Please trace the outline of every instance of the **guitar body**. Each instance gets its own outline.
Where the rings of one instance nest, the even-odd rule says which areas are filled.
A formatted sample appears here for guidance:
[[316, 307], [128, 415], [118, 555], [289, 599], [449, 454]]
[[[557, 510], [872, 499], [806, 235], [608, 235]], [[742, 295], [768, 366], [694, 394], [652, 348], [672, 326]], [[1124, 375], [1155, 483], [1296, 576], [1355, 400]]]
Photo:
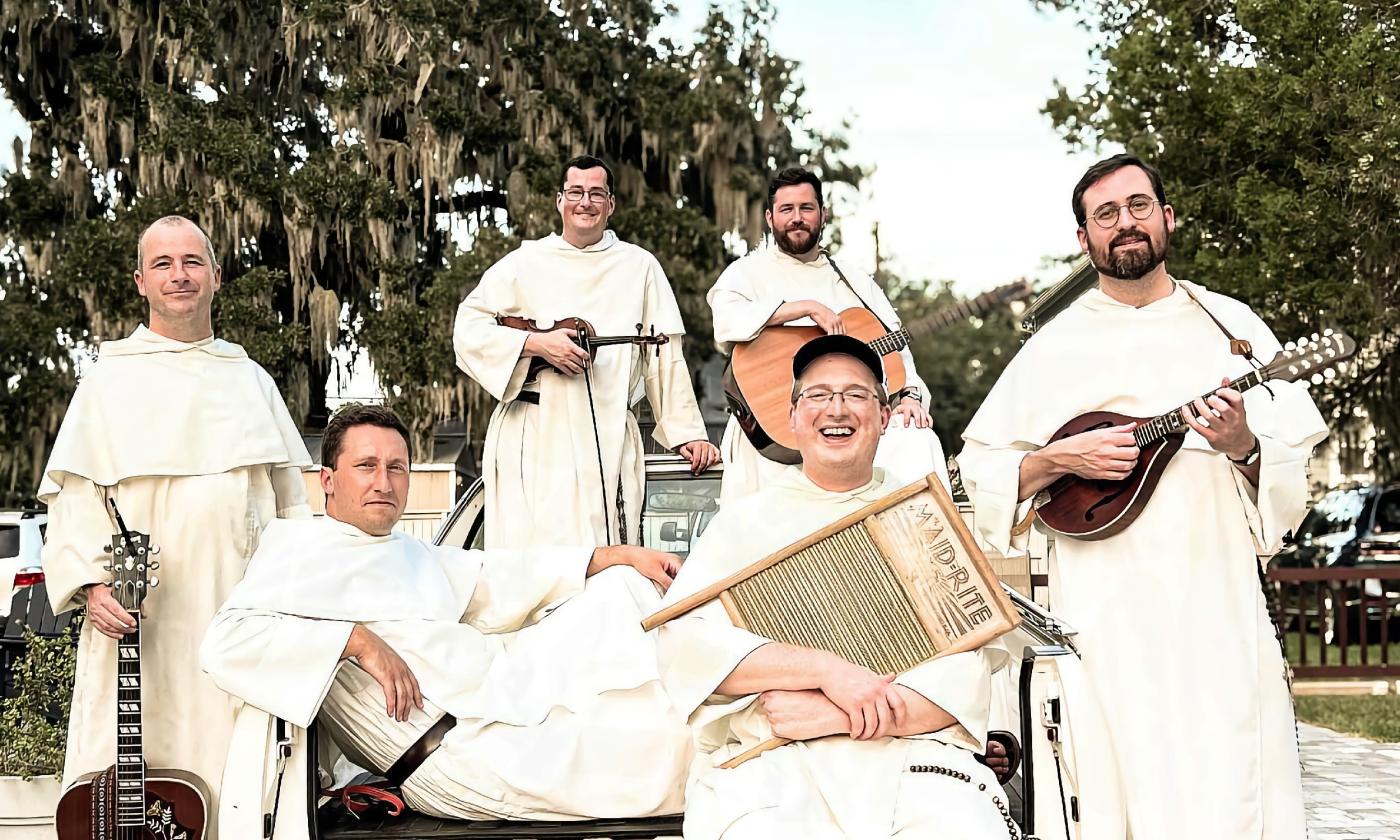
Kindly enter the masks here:
[[[792, 382], [792, 360], [799, 348], [812, 339], [825, 334], [821, 328], [813, 326], [772, 326], [764, 329], [751, 341], [735, 345], [725, 378], [726, 396], [747, 437], [764, 456], [783, 463], [797, 463], [796, 444], [789, 425]], [[854, 307], [838, 313], [848, 334], [867, 343], [884, 337], [888, 331], [868, 309]], [[891, 394], [905, 387], [906, 377], [902, 358], [897, 350], [883, 356], [887, 390]]]
[[116, 788], [115, 765], [105, 771], [86, 774], [74, 782], [60, 797], [55, 817], [55, 825], [58, 840], [204, 840], [208, 822], [209, 792], [201, 780], [194, 775], [180, 770], [147, 769], [145, 776], [144, 826], [117, 826]]
[[[1087, 479], [1074, 475], [1063, 476], [1048, 487], [1049, 501], [1036, 508], [1036, 515], [1048, 528], [1060, 534], [1082, 540], [1099, 540], [1115, 535], [1129, 526], [1137, 517], [1150, 499], [1165, 468], [1184, 442], [1184, 434], [1177, 433], [1164, 436], [1142, 447], [1133, 474], [1120, 481]], [[1102, 410], [1081, 415], [1067, 423], [1051, 436], [1051, 442], [1075, 435], [1132, 422], [1141, 423], [1145, 420]]]

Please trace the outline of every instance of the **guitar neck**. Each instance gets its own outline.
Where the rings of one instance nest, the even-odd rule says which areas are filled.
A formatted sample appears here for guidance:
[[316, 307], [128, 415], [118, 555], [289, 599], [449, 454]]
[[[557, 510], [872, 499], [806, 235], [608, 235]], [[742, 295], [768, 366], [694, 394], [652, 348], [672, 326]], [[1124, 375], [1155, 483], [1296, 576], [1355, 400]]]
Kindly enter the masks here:
[[[1137, 427], [1133, 432], [1137, 445], [1143, 447], [1174, 433], [1184, 432], [1188, 428], [1182, 412], [1190, 411], [1194, 414], [1192, 403], [1187, 403], [1170, 412], [1157, 416]], [[1229, 383], [1227, 387], [1242, 392], [1265, 382], [1268, 378], [1263, 370], [1255, 370]], [[1200, 396], [1203, 400], [1213, 395], [1218, 388]]]
[[143, 755], [141, 645], [141, 619], [138, 613], [131, 613], [137, 628], [124, 636], [118, 643], [117, 681], [117, 752], [115, 769], [116, 791], [116, 825], [121, 826], [145, 826], [145, 768]]
[[927, 317], [918, 319], [869, 343], [881, 356], [901, 350], [915, 338], [932, 333], [971, 318], [987, 314], [1000, 306], [1003, 301], [1004, 289], [996, 289], [967, 300], [961, 301]]

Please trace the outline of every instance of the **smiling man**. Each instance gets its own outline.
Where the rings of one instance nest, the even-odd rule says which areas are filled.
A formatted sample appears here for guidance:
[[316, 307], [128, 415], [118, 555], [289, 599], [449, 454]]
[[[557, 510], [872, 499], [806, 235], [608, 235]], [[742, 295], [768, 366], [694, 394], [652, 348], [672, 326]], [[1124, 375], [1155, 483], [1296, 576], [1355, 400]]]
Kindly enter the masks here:
[[[1327, 429], [1307, 392], [1296, 383], [1272, 382], [1243, 395], [1224, 386], [1183, 416], [1190, 429], [1139, 517], [1122, 532], [1096, 541], [1055, 536], [1050, 561], [1050, 607], [1078, 630], [1076, 641], [1102, 720], [1081, 716], [1074, 725], [1082, 737], [1097, 722], [1106, 751], [1079, 755], [1083, 778], [1117, 778], [1122, 793], [1082, 788], [1081, 823], [1094, 836], [1163, 840], [1191, 837], [1291, 840], [1305, 835], [1298, 754], [1285, 666], [1260, 589], [1258, 557], [1276, 552], [1283, 536], [1300, 522], [1308, 499], [1306, 460]], [[1004, 552], [1037, 494], [1065, 475], [1114, 480], [1131, 475], [1139, 455], [1130, 424], [1049, 441], [1061, 424], [1085, 412], [1099, 410], [1153, 417], [1252, 370], [1250, 360], [1235, 354], [1224, 330], [1250, 343], [1254, 357], [1267, 363], [1281, 347], [1269, 328], [1244, 304], [1169, 274], [1165, 263], [1177, 221], [1157, 171], [1139, 158], [1120, 154], [1091, 166], [1071, 193], [1078, 242], [1098, 271], [1099, 283], [1033, 336], [1012, 360], [970, 423], [959, 462], [983, 538]], [[1230, 761], [1202, 760], [1202, 756], [1230, 756]]]
[[[563, 819], [646, 816], [678, 812], [690, 750], [685, 720], [662, 691], [652, 636], [639, 627], [678, 567], [678, 557], [638, 546], [570, 547], [475, 551], [436, 546], [394, 531], [409, 490], [409, 432], [392, 410], [351, 404], [332, 417], [324, 438], [321, 484], [326, 496], [326, 518], [272, 524], [240, 583], [209, 628], [200, 660], [221, 687], [250, 704], [264, 722], [235, 744], [236, 760], [263, 769], [268, 713], [305, 728], [314, 717], [353, 761], [400, 784], [407, 804], [424, 814], [465, 819]], [[276, 776], [247, 772], [226, 790], [228, 820], [261, 832], [262, 805], [277, 790]], [[282, 781], [284, 809], [306, 801], [301, 774]]]
[[[837, 313], [850, 308], [867, 308], [890, 332], [902, 326], [883, 289], [869, 276], [840, 269], [821, 244], [826, 218], [822, 181], [813, 172], [794, 167], [778, 171], [769, 182], [765, 218], [772, 240], [729, 265], [706, 295], [713, 312], [714, 336], [721, 353], [730, 354], [735, 344], [754, 340], [765, 327], [783, 325], [816, 326], [828, 333], [841, 334], [845, 329]], [[877, 459], [890, 470], [905, 466], [899, 461], [919, 460], [919, 475], [935, 470], [946, 480], [946, 460], [936, 434], [932, 433], [928, 391], [916, 372], [912, 354], [907, 347], [900, 351], [909, 385], [893, 399], [894, 416], [886, 446]], [[722, 503], [729, 504], [759, 488], [782, 473], [784, 465], [764, 457], [742, 432], [737, 415], [730, 418], [720, 448], [726, 466], [721, 491]]]
[[277, 516], [309, 516], [300, 469], [311, 461], [274, 382], [239, 346], [214, 338], [210, 304], [222, 281], [222, 271], [207, 235], [190, 220], [174, 215], [154, 222], [139, 238], [134, 285], [148, 303], [148, 323], [125, 339], [102, 342], [97, 362], [83, 374], [56, 440], [37, 495], [48, 507], [50, 525], [42, 559], [54, 612], [85, 606], [64, 773], [65, 783], [84, 773], [105, 769], [116, 760], [117, 639], [133, 628], [133, 621], [112, 596], [104, 548], [118, 531], [108, 500], [117, 502], [126, 525], [161, 547], [159, 585], [145, 602], [142, 626], [145, 759], [150, 765], [182, 769], [199, 775], [217, 799], [236, 703], [200, 671], [192, 645], [241, 575], [263, 525]]
[[[697, 474], [719, 460], [718, 450], [708, 441], [681, 346], [685, 331], [672, 289], [655, 256], [618, 238], [607, 226], [616, 205], [612, 170], [600, 159], [582, 155], [563, 164], [556, 201], [563, 233], [524, 243], [489, 269], [459, 307], [453, 336], [458, 365], [500, 402], [489, 422], [482, 460], [487, 516], [485, 535], [487, 547], [518, 547], [527, 545], [640, 543], [644, 447], [632, 408], [642, 392], [652, 407], [657, 443], [684, 456]], [[571, 318], [584, 318], [602, 335], [625, 336], [654, 332], [670, 340], [659, 348], [622, 343], [598, 348], [592, 357], [575, 342], [572, 327], [536, 333], [499, 324], [499, 315], [533, 319], [542, 327]], [[533, 374], [530, 365], [540, 359], [552, 366]]]
[[[716, 600], [660, 627], [660, 649], [667, 690], [679, 708], [689, 712], [698, 750], [687, 787], [686, 840], [801, 837], [813, 840], [898, 837], [1015, 838], [1020, 834], [1006, 810], [1007, 800], [991, 771], [975, 760], [986, 746], [991, 684], [989, 661], [1000, 654], [985, 648], [932, 660], [899, 675], [880, 675], [824, 651], [781, 644], [736, 628]], [[888, 417], [879, 356], [864, 343], [844, 335], [828, 335], [809, 342], [794, 357], [791, 426], [804, 460], [738, 505], [723, 507], [696, 543], [665, 602], [671, 604], [893, 492], [902, 485], [872, 465]], [[795, 740], [730, 769], [720, 766], [775, 735]]]

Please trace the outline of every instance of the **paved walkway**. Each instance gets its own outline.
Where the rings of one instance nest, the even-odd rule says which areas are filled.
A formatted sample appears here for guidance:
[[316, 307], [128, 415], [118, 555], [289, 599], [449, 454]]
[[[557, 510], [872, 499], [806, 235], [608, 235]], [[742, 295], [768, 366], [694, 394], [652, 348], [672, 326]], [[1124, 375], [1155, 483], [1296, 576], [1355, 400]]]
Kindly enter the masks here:
[[1339, 734], [1325, 728], [1299, 723], [1304, 794], [1311, 840], [1400, 840], [1400, 744], [1382, 744]]

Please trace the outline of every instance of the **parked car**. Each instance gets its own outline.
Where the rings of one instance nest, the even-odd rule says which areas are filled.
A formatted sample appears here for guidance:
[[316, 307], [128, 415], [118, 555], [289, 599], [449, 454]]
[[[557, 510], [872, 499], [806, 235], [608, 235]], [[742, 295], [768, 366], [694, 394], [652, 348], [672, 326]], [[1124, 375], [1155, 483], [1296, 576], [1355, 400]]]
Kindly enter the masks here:
[[[1075, 837], [1079, 808], [1073, 781], [1074, 753], [1058, 669], [1079, 665], [1071, 641], [1074, 631], [1032, 601], [1011, 590], [1011, 595], [1022, 615], [1022, 626], [1002, 639], [1016, 664], [995, 677], [992, 728], [1015, 732], [1022, 752], [1021, 768], [1006, 786], [1014, 817], [1025, 833], [1046, 840], [1068, 840]], [[491, 837], [652, 838], [680, 835], [681, 817], [541, 823], [487, 821], [453, 822], [418, 816], [353, 818], [335, 801], [308, 810], [311, 837], [332, 840], [389, 835], [405, 839], [462, 840]], [[692, 545], [718, 512], [721, 465], [695, 477], [684, 460], [673, 455], [647, 455], [642, 532], [646, 545], [687, 557]], [[433, 542], [476, 549], [484, 546], [485, 490], [479, 480], [454, 506]]]
[[[1383, 483], [1346, 485], [1329, 490], [1315, 503], [1288, 544], [1270, 562], [1271, 569], [1400, 569], [1400, 483]], [[1345, 626], [1349, 640], [1357, 638], [1363, 622], [1377, 622], [1400, 618], [1400, 580], [1370, 579], [1359, 585], [1353, 581], [1329, 584], [1303, 583], [1275, 587], [1285, 622], [1321, 621], [1324, 639], [1331, 644]]]
[[34, 511], [0, 511], [0, 696], [13, 696], [12, 666], [25, 652], [24, 630], [30, 628], [43, 637], [60, 635], [70, 622], [72, 614], [68, 612], [55, 616], [50, 608], [39, 559], [47, 525], [46, 513]]

